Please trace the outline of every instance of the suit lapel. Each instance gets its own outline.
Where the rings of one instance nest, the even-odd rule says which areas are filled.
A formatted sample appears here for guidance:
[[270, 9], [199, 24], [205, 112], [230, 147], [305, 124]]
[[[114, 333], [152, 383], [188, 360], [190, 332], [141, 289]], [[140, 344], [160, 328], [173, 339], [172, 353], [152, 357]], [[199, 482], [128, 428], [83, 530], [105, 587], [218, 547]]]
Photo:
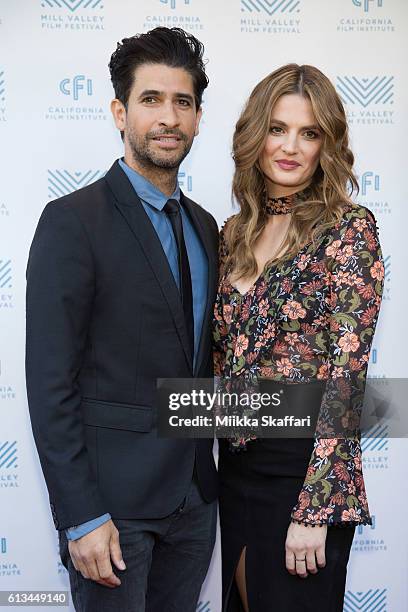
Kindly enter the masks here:
[[184, 320], [184, 314], [179, 292], [166, 256], [164, 252], [159, 238], [140, 200], [128, 179], [116, 161], [106, 175], [105, 178], [115, 198], [115, 204], [126, 221], [135, 237], [138, 241], [162, 290], [163, 296], [168, 305], [191, 371], [193, 370], [186, 327]]
[[203, 244], [208, 260], [208, 272], [207, 297], [204, 314], [201, 333], [196, 362], [193, 375], [197, 375], [203, 362], [211, 349], [211, 325], [217, 278], [217, 254], [207, 225], [202, 221], [199, 208], [182, 193], [182, 204], [187, 210], [197, 233]]

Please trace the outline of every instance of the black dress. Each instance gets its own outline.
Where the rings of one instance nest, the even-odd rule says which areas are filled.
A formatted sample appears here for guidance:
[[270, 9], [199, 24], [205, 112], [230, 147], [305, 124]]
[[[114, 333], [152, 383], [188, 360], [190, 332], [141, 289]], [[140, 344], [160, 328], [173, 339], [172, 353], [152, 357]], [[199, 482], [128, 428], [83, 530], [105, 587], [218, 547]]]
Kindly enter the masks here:
[[347, 564], [354, 534], [355, 526], [343, 528], [336, 526], [328, 527], [326, 546], [326, 567], [304, 579], [289, 574], [285, 565], [285, 541], [291, 513], [302, 487], [312, 449], [313, 441], [309, 439], [258, 439], [248, 444], [246, 451], [231, 453], [228, 440], [219, 440], [220, 514], [223, 583], [223, 612], [244, 612], [234, 578], [235, 571], [242, 550], [246, 545], [246, 584], [250, 612], [314, 612], [319, 609], [328, 612], [342, 612]]

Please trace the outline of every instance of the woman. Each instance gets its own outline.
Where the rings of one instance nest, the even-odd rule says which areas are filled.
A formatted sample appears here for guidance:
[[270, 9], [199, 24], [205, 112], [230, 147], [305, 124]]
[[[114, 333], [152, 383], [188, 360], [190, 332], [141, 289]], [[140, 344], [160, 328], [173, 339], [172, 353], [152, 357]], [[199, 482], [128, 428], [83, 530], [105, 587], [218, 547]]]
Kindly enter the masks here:
[[371, 524], [364, 485], [358, 427], [370, 350], [380, 306], [384, 271], [374, 216], [367, 208], [354, 204], [350, 196], [356, 187], [344, 108], [331, 82], [315, 67], [291, 64], [274, 71], [255, 87], [237, 123], [233, 141], [235, 168], [233, 191], [241, 211], [227, 220], [220, 233], [221, 274], [214, 319], [215, 373], [228, 383], [243, 383], [301, 385], [304, 407], [316, 410], [316, 383], [319, 387], [315, 435], [301, 439], [275, 439], [250, 432], [219, 440], [220, 512], [223, 564], [223, 611], [290, 612], [321, 609], [327, 612], [342, 612], [347, 564], [356, 524]]

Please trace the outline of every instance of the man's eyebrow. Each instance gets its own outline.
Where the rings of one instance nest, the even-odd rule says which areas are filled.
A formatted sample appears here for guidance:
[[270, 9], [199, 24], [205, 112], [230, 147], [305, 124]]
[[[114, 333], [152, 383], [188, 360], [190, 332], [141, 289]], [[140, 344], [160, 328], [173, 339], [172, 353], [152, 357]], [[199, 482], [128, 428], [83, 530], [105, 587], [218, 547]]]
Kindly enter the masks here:
[[[286, 123], [276, 119], [272, 118], [271, 119], [271, 123], [279, 125], [283, 127], [288, 127]], [[311, 129], [320, 130], [320, 128], [318, 125], [314, 124], [312, 125], [304, 126], [303, 125], [301, 129], [306, 129], [310, 130]]]
[[[159, 97], [164, 95], [164, 92], [157, 90], [149, 89], [141, 92], [139, 96], [139, 99], [144, 97], [153, 96], [157, 96]], [[178, 92], [176, 92], [173, 97], [186, 99], [193, 103], [194, 99], [192, 95], [188, 93]]]

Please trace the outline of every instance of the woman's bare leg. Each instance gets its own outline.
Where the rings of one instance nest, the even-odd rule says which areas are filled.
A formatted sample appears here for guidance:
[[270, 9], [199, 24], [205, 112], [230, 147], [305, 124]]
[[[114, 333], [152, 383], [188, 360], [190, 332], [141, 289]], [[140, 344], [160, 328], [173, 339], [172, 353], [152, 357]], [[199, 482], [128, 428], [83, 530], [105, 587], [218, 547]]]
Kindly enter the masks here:
[[241, 555], [235, 573], [235, 578], [240, 597], [244, 608], [245, 612], [249, 612], [249, 609], [247, 597], [246, 580], [245, 569], [246, 547], [242, 549]]

